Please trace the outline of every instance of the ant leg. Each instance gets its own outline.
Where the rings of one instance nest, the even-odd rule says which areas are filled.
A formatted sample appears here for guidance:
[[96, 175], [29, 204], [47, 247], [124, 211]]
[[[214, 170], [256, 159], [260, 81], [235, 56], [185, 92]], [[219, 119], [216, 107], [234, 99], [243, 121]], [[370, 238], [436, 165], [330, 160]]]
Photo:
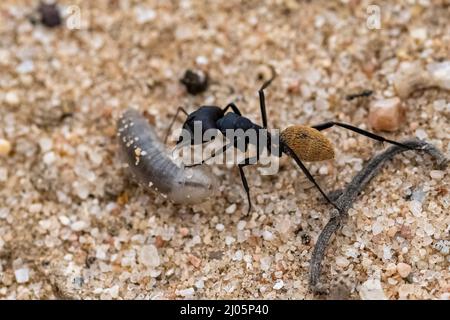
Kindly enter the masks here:
[[392, 140], [387, 139], [383, 137], [357, 127], [343, 123], [331, 121], [325, 123], [313, 126], [311, 127], [320, 131], [326, 129], [327, 129], [333, 126], [339, 126], [360, 134], [375, 140], [382, 142], [387, 142], [391, 144], [395, 145], [408, 149], [414, 149], [406, 145]]
[[186, 110], [182, 107], [180, 107], [182, 106], [178, 107], [177, 111], [172, 120], [171, 123], [168, 128], [164, 141], [164, 143], [166, 143], [172, 127], [175, 122], [178, 115], [181, 110], [187, 117], [188, 115], [188, 114]]
[[242, 116], [241, 112], [240, 111], [236, 105], [236, 104], [232, 102], [233, 103], [229, 103], [223, 110], [224, 115], [228, 109], [231, 108], [232, 108], [233, 112], [240, 116]]
[[271, 83], [275, 78], [276, 76], [275, 70], [272, 67], [272, 77], [262, 85], [258, 92], [260, 101], [260, 110], [262, 119], [263, 127], [263, 128], [267, 128], [267, 115], [266, 111], [265, 98], [264, 89], [266, 89]]
[[289, 151], [289, 155], [293, 157], [298, 166], [300, 167], [303, 172], [307, 177], [315, 186], [327, 201], [336, 208], [339, 212], [341, 211], [339, 207], [333, 202], [321, 188], [315, 180], [314, 178], [295, 153], [286, 145], [282, 146], [287, 149]]
[[246, 158], [244, 161], [237, 165], [240, 173], [241, 178], [244, 189], [247, 195], [248, 206], [248, 210], [247, 215], [250, 213], [252, 206], [250, 195], [250, 192], [247, 180], [244, 173], [243, 168], [246, 166], [251, 165], [256, 163], [255, 160], [257, 161], [258, 160], [258, 156], [257, 156], [250, 158]]

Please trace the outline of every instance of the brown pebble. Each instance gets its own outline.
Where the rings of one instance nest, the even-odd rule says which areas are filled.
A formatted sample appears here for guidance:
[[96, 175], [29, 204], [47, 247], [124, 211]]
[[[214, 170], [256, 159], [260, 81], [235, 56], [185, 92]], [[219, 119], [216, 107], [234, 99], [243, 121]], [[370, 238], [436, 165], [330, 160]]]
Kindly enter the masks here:
[[118, 196], [117, 199], [117, 204], [121, 205], [122, 206], [128, 203], [129, 199], [128, 193], [126, 192], [124, 192]]
[[155, 237], [155, 241], [154, 245], [158, 248], [160, 248], [164, 246], [165, 242], [162, 238], [161, 236], [157, 236]]
[[400, 230], [400, 236], [404, 238], [405, 239], [411, 239], [412, 235], [411, 234], [411, 228], [409, 226], [403, 225]]
[[187, 236], [189, 233], [189, 229], [185, 227], [180, 227], [179, 230], [180, 235], [183, 237]]
[[195, 268], [199, 268], [201, 264], [201, 259], [195, 256], [196, 255], [189, 254], [188, 259], [188, 260]]
[[397, 271], [402, 278], [404, 278], [408, 277], [411, 272], [412, 269], [411, 266], [405, 263], [399, 263], [397, 266]]
[[396, 235], [398, 231], [397, 227], [393, 226], [394, 227], [389, 228], [387, 233], [390, 238], [391, 236], [391, 238], [395, 236]]
[[369, 123], [372, 128], [377, 131], [397, 131], [403, 123], [404, 119], [404, 110], [402, 106], [401, 102], [399, 98], [395, 97], [390, 99], [378, 100], [371, 103], [369, 113]]

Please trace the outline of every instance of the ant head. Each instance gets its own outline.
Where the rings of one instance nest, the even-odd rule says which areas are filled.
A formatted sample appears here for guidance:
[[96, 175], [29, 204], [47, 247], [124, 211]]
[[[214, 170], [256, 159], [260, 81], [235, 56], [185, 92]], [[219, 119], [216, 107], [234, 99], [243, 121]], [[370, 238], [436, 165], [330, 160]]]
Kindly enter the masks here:
[[289, 127], [282, 131], [280, 137], [282, 142], [288, 146], [297, 156], [300, 160], [309, 161], [320, 161], [334, 158], [334, 151], [331, 143], [326, 136], [316, 129], [310, 127], [299, 125], [295, 125]]

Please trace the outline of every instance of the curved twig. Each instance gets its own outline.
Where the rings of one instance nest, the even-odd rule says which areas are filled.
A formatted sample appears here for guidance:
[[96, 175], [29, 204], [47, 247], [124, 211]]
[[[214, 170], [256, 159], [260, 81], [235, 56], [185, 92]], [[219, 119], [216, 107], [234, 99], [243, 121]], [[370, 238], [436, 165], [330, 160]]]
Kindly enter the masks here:
[[[379, 154], [374, 156], [366, 165], [352, 180], [347, 186], [343, 192], [335, 202], [341, 208], [341, 212], [335, 209], [332, 210], [330, 219], [319, 236], [313, 251], [310, 266], [310, 275], [309, 284], [314, 293], [322, 293], [323, 289], [319, 282], [322, 261], [329, 243], [332, 236], [341, 226], [343, 221], [356, 198], [369, 182], [379, 171], [385, 162], [392, 159], [396, 155], [410, 150], [394, 145]], [[413, 139], [409, 139], [400, 142], [418, 151], [422, 151], [427, 153], [434, 158], [439, 168], [445, 168], [448, 163], [448, 159], [434, 146], [424, 141]]]

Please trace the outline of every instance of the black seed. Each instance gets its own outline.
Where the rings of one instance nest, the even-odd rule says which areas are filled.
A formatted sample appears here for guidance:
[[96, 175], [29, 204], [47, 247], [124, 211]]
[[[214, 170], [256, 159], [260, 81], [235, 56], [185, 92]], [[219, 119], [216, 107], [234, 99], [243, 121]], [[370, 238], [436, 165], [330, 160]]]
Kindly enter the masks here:
[[305, 234], [304, 233], [301, 237], [302, 244], [307, 245], [309, 244], [311, 239], [309, 235]]
[[40, 3], [39, 7], [38, 8], [38, 12], [41, 16], [41, 23], [46, 26], [51, 28], [54, 27], [61, 25], [62, 19], [61, 21], [61, 16], [59, 10], [59, 9], [56, 4], [52, 4]]
[[201, 71], [197, 71], [187, 70], [184, 75], [180, 80], [181, 83], [184, 84], [189, 94], [195, 95], [203, 92], [207, 90], [208, 84], [208, 78], [207, 74]]

